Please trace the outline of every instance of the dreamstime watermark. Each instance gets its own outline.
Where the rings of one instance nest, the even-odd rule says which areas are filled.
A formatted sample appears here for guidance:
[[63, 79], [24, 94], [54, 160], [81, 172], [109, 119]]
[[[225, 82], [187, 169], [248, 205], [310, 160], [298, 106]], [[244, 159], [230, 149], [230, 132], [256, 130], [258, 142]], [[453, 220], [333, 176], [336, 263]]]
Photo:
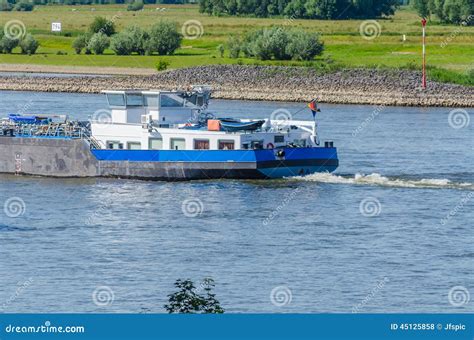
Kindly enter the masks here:
[[204, 30], [203, 26], [201, 22], [197, 20], [188, 20], [183, 24], [181, 28], [182, 34], [185, 39], [194, 40], [200, 38], [204, 34]]
[[26, 27], [24, 23], [22, 21], [18, 20], [10, 20], [5, 24], [4, 29], [4, 34], [8, 39], [15, 40], [21, 40], [26, 34]]
[[204, 205], [202, 201], [200, 199], [196, 198], [191, 198], [183, 201], [182, 204], [181, 208], [183, 213], [186, 217], [196, 217], [201, 216], [204, 210]]
[[444, 218], [440, 220], [440, 224], [444, 226], [450, 220], [458, 213], [463, 210], [464, 206], [474, 197], [474, 192], [470, 192], [464, 196], [461, 200]]
[[474, 15], [469, 15], [466, 19], [462, 21], [458, 27], [440, 44], [440, 48], [444, 48], [455, 39], [458, 35], [462, 33], [465, 27], [469, 25], [474, 19]]
[[0, 311], [2, 311], [2, 312], [9, 306], [17, 300], [20, 295], [29, 287], [31, 286], [33, 282], [33, 278], [29, 277], [25, 282], [19, 283], [17, 288], [13, 294], [0, 306]]
[[363, 216], [368, 217], [372, 217], [377, 216], [381, 213], [382, 207], [382, 206], [379, 200], [375, 197], [371, 196], [364, 199], [360, 202], [359, 207], [360, 212]]
[[112, 305], [115, 299], [115, 295], [113, 291], [110, 287], [106, 286], [99, 286], [93, 291], [92, 295], [92, 299], [95, 305], [96, 305], [100, 307], [107, 307]]
[[104, 109], [99, 109], [94, 112], [92, 116], [92, 120], [101, 124], [110, 125], [112, 124], [112, 115], [110, 110]]
[[11, 218], [16, 218], [21, 216], [25, 214], [26, 210], [26, 205], [23, 199], [19, 197], [12, 197], [8, 199], [7, 199], [4, 204], [4, 211], [7, 216]]
[[379, 291], [384, 288], [385, 285], [389, 282], [389, 278], [385, 276], [382, 280], [377, 283], [377, 284], [371, 291], [359, 304], [355, 305], [352, 309], [352, 313], [358, 313], [366, 304], [370, 302]]
[[355, 137], [365, 129], [371, 122], [375, 120], [375, 119], [386, 107], [386, 106], [382, 104], [380, 105], [376, 105], [374, 109], [371, 113], [357, 128], [353, 130], [352, 135], [352, 137]]
[[360, 24], [359, 29], [360, 34], [363, 38], [367, 40], [371, 40], [375, 39], [381, 35], [382, 29], [380, 24], [375, 20], [365, 20]]
[[281, 210], [285, 208], [294, 198], [299, 192], [301, 190], [299, 187], [295, 189], [288, 195], [285, 198], [262, 222], [263, 226], [266, 226], [277, 217]]
[[461, 307], [464, 305], [468, 304], [470, 301], [470, 294], [467, 288], [463, 286], [455, 286], [450, 289], [450, 290], [448, 294], [448, 300], [451, 305], [455, 307]]
[[292, 115], [289, 110], [281, 108], [276, 110], [275, 110], [271, 113], [270, 118], [270, 120], [275, 121], [277, 121], [277, 127], [287, 126], [288, 124], [292, 119]]
[[469, 126], [470, 122], [470, 115], [466, 110], [458, 108], [450, 111], [448, 117], [448, 121], [450, 126], [455, 129], [461, 129], [466, 127]]
[[277, 307], [283, 307], [290, 304], [292, 301], [292, 291], [287, 286], [283, 285], [284, 286], [278, 286], [272, 289], [271, 293], [270, 294], [270, 300], [273, 305]]
[[33, 334], [37, 333], [41, 334], [43, 333], [47, 334], [62, 333], [85, 333], [85, 326], [53, 326], [50, 321], [46, 321], [43, 325], [39, 325], [34, 326], [28, 325], [17, 326], [10, 324], [4, 328], [6, 333], [29, 334]]

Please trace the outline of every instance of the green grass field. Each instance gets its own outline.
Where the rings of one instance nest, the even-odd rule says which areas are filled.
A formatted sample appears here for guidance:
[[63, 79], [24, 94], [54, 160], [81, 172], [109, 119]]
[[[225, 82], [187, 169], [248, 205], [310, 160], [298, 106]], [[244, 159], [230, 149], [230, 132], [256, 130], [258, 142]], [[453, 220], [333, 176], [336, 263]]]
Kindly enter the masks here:
[[[377, 21], [381, 28], [380, 35], [371, 40], [366, 39], [358, 32], [363, 21], [357, 20], [329, 21], [313, 20], [288, 20], [284, 18], [274, 18], [268, 19], [236, 17], [211, 17], [199, 13], [196, 5], [152, 5], [139, 12], [127, 12], [124, 5], [100, 5], [96, 6], [37, 6], [33, 12], [1, 12], [0, 26], [11, 20], [19, 20], [24, 23], [28, 32], [33, 33], [41, 45], [35, 56], [20, 55], [18, 48], [12, 55], [0, 54], [0, 63], [22, 63], [54, 65], [97, 66], [154, 68], [159, 59], [164, 59], [170, 62], [170, 69], [197, 65], [241, 63], [247, 64], [310, 65], [310, 63], [288, 61], [284, 62], [269, 61], [265, 62], [242, 58], [238, 60], [219, 56], [216, 49], [219, 44], [225, 44], [229, 36], [242, 34], [257, 27], [271, 26], [277, 24], [302, 28], [309, 31], [321, 32], [326, 48], [324, 54], [316, 60], [314, 64], [332, 61], [336, 64], [349, 67], [415, 67], [421, 65], [421, 27], [418, 16], [409, 8], [401, 8], [393, 18]], [[197, 40], [184, 39], [182, 48], [173, 56], [117, 56], [107, 50], [105, 55], [76, 55], [71, 47], [74, 36], [86, 30], [95, 16], [114, 18], [118, 30], [133, 23], [148, 27], [163, 18], [176, 21], [181, 26], [188, 20], [198, 20], [202, 25], [204, 34]], [[452, 25], [441, 25], [434, 22], [428, 25], [427, 61], [430, 66], [447, 70], [448, 78], [472, 78], [474, 55], [474, 27], [464, 27]], [[61, 35], [50, 33], [51, 22], [61, 21], [63, 28]], [[66, 52], [68, 55], [57, 55], [58, 51]], [[163, 11], [157, 10], [157, 7], [167, 8]], [[406, 40], [402, 42], [402, 35], [406, 35]]]

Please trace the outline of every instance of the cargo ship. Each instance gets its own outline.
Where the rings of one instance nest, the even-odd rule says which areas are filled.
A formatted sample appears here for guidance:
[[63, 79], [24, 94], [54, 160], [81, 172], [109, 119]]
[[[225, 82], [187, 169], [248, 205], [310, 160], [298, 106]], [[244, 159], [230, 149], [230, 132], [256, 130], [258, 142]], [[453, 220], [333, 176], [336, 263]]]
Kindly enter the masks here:
[[338, 166], [337, 150], [330, 140], [320, 146], [316, 120], [310, 121], [259, 119], [237, 119], [226, 117], [219, 117], [208, 110], [211, 87], [197, 84], [184, 91], [124, 90], [111, 90], [103, 91], [108, 104], [108, 110], [100, 110], [87, 121], [69, 120], [67, 115], [25, 114], [11, 114], [0, 121], [0, 173], [61, 177], [109, 177], [154, 180], [249, 179], [267, 179], [306, 175], [318, 172], [333, 172]]

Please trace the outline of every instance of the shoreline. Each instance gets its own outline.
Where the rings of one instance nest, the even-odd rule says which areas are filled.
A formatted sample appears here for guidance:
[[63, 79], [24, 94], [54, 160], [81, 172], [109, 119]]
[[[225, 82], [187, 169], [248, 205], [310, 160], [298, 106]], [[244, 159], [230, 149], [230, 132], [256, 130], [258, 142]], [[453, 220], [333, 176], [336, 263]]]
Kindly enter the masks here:
[[[474, 87], [433, 82], [429, 82], [426, 90], [420, 89], [421, 72], [408, 70], [376, 69], [351, 69], [341, 70], [330, 73], [320, 73], [313, 69], [301, 67], [223, 65], [202, 66], [158, 72], [148, 75], [138, 74], [110, 74], [108, 68], [104, 68], [94, 75], [94, 67], [69, 68], [60, 67], [71, 74], [63, 73], [59, 76], [49, 75], [31, 75], [27, 73], [59, 73], [57, 67], [50, 68], [38, 65], [42, 72], [33, 71], [31, 68], [6, 71], [0, 67], [1, 72], [12, 72], [12, 75], [0, 74], [0, 90], [82, 93], [98, 93], [106, 89], [154, 89], [159, 90], [184, 89], [193, 84], [204, 84], [211, 85], [213, 89], [213, 98], [220, 99], [301, 102], [309, 101], [315, 98], [321, 103], [396, 106], [472, 107], [474, 107]], [[82, 70], [82, 75], [72, 72]]]

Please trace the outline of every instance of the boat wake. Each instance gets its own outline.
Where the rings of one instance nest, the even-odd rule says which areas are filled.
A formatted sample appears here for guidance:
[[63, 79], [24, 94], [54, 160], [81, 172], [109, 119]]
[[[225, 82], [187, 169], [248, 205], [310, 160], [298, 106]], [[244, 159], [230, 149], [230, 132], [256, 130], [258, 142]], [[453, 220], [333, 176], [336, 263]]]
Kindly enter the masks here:
[[434, 188], [447, 189], [445, 188], [464, 190], [474, 190], [474, 183], [466, 182], [454, 182], [447, 179], [405, 179], [393, 177], [386, 177], [376, 173], [366, 175], [358, 173], [354, 175], [336, 175], [329, 173], [317, 173], [305, 176], [294, 177], [291, 179], [302, 181], [306, 181], [326, 183], [339, 184], [367, 185], [393, 187], [410, 188]]

